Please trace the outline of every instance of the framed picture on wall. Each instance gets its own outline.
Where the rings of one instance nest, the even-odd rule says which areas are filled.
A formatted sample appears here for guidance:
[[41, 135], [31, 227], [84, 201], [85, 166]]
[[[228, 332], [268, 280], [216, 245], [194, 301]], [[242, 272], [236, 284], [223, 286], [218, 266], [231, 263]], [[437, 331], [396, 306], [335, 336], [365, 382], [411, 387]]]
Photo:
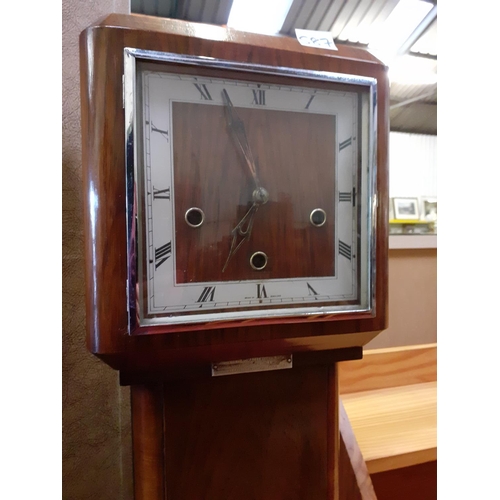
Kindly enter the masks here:
[[428, 221], [437, 221], [437, 197], [422, 197], [421, 202], [421, 210], [422, 218]]
[[419, 209], [419, 205], [418, 198], [408, 197], [394, 197], [393, 200], [394, 220], [420, 220]]

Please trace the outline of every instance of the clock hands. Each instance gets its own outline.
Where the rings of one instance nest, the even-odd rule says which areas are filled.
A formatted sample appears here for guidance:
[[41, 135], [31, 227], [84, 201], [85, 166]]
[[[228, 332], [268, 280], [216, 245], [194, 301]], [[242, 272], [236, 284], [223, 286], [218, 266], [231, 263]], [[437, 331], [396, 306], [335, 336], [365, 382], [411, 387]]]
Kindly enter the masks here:
[[[269, 194], [267, 190], [261, 186], [257, 173], [256, 163], [249, 145], [244, 125], [242, 121], [238, 116], [235, 111], [226, 90], [222, 89], [222, 97], [224, 104], [226, 121], [233, 140], [240, 151], [247, 165], [254, 180], [256, 187], [252, 194], [252, 205], [243, 217], [231, 231], [232, 238], [231, 247], [222, 272], [224, 272], [231, 258], [246, 240], [250, 237], [253, 225], [255, 215], [259, 207], [267, 202], [269, 198]], [[237, 243], [239, 236], [242, 239]]]
[[[224, 272], [231, 258], [241, 246], [248, 237], [249, 239], [253, 225], [253, 220], [259, 206], [260, 205], [254, 202], [253, 204], [244, 216], [231, 232], [232, 236], [231, 248], [222, 271]], [[237, 240], [239, 235], [242, 237], [241, 241], [236, 245]]]
[[249, 169], [257, 188], [260, 188], [260, 183], [258, 178], [256, 164], [251, 151], [248, 141], [243, 123], [234, 110], [232, 103], [225, 89], [222, 89], [222, 97], [225, 108], [226, 121], [233, 140], [240, 151]]
[[[224, 272], [231, 258], [241, 246], [245, 240], [250, 237], [253, 225], [255, 215], [259, 207], [267, 202], [269, 196], [268, 191], [261, 187], [255, 189], [252, 194], [253, 204], [240, 221], [233, 229], [231, 232], [232, 240], [230, 251], [225, 264], [222, 270]], [[238, 236], [242, 237], [241, 241], [237, 244]]]

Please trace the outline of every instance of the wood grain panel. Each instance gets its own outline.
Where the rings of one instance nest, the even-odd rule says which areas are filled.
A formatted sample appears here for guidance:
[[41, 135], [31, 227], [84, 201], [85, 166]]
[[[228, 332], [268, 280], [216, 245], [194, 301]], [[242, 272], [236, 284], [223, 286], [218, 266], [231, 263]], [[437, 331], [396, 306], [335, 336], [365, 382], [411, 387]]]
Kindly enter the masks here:
[[437, 461], [429, 462], [398, 469], [372, 474], [372, 481], [378, 500], [393, 500], [397, 499], [412, 500], [437, 500]]
[[328, 401], [334, 399], [328, 367], [312, 367], [308, 368], [231, 376], [205, 380], [172, 382], [165, 385], [165, 440], [167, 499], [172, 500], [198, 499], [213, 500], [236, 498], [240, 500], [302, 500], [308, 498], [320, 500], [328, 498], [328, 475], [334, 473], [328, 460], [329, 449], [335, 449], [334, 434], [330, 434], [327, 427], [332, 418]]
[[339, 466], [339, 500], [377, 500], [367, 466], [356, 439], [353, 429], [341, 400], [338, 403], [339, 421], [340, 443]]
[[[173, 103], [173, 127], [176, 206], [175, 221], [176, 229], [177, 281], [181, 283], [326, 276], [334, 275], [334, 234], [335, 158], [333, 145], [335, 141], [335, 122], [333, 116], [284, 111], [242, 108], [234, 108], [245, 125], [248, 140], [258, 164], [261, 185], [269, 192], [269, 201], [260, 207], [255, 218], [251, 237], [233, 257], [223, 274], [222, 270], [231, 246], [231, 232], [252, 205], [252, 195], [255, 185], [246, 166], [228, 133], [223, 106], [184, 103]], [[192, 207], [199, 207], [205, 212], [205, 223], [199, 228], [189, 228], [184, 219], [185, 212]], [[267, 267], [261, 271], [254, 271], [249, 264], [250, 256], [257, 251], [264, 251], [269, 258]], [[309, 220], [310, 212], [317, 207], [323, 208], [327, 215], [326, 224], [319, 228], [313, 227]]]
[[389, 388], [343, 395], [342, 400], [370, 474], [382, 471], [437, 460], [437, 438], [436, 434], [437, 406], [436, 381], [414, 385]]
[[134, 464], [134, 500], [165, 500], [163, 430], [163, 397], [161, 385], [136, 385], [131, 387], [132, 429]]
[[437, 381], [437, 344], [422, 345], [394, 348], [365, 350], [361, 360], [343, 362], [339, 364], [339, 381], [341, 394], [349, 394], [357, 392]]

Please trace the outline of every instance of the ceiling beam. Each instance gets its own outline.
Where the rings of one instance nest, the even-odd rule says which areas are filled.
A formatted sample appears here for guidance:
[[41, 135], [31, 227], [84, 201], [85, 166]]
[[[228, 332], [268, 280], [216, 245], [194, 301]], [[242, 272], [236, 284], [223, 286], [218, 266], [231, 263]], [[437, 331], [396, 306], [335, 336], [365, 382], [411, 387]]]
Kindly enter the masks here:
[[[414, 102], [420, 101], [429, 97], [436, 95], [436, 91], [434, 89], [433, 91], [428, 93], [417, 96], [413, 98], [398, 102], [390, 106], [390, 110], [396, 109], [396, 108], [410, 104]], [[428, 103], [431, 104], [437, 104], [435, 103]]]
[[407, 54], [415, 43], [423, 34], [427, 29], [433, 23], [437, 16], [437, 5], [435, 5], [429, 12], [417, 27], [403, 44], [399, 48], [397, 54], [399, 56]]

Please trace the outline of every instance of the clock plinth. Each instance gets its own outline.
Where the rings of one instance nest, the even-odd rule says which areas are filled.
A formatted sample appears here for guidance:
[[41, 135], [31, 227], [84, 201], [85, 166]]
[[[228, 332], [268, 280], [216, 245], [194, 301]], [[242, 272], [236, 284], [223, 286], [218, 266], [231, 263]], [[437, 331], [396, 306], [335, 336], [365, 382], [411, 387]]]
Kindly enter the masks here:
[[182, 380], [132, 386], [132, 418], [134, 446], [134, 479], [136, 500], [192, 499], [201, 498], [208, 500], [237, 498], [241, 500], [285, 498], [289, 500], [359, 498], [348, 493], [353, 487], [347, 475], [339, 477], [339, 466], [343, 472], [353, 470], [346, 454], [341, 452], [341, 437], [339, 433], [338, 386], [336, 365], [317, 366], [306, 366], [291, 370], [246, 374], [200, 380]]
[[[112, 15], [81, 33], [81, 80], [87, 300], [87, 346], [91, 352], [120, 372], [121, 382], [132, 386], [136, 499], [239, 498], [339, 498], [338, 400], [336, 362], [362, 357], [362, 347], [387, 326], [388, 187], [388, 80], [385, 67], [367, 51], [339, 46], [337, 52], [301, 46], [296, 39], [243, 33], [227, 28], [135, 15]], [[214, 377], [214, 365], [225, 362], [283, 356], [293, 358], [292, 369]]]

